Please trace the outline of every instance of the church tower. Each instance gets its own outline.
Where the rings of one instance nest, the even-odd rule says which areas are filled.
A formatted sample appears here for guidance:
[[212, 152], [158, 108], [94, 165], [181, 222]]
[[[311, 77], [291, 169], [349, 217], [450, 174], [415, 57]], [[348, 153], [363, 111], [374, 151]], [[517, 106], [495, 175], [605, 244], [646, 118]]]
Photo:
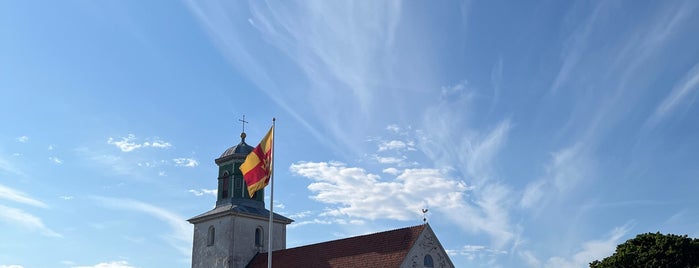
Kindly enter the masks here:
[[[267, 251], [269, 218], [270, 211], [265, 208], [264, 195], [264, 189], [257, 191], [251, 199], [246, 188], [242, 173], [239, 168], [247, 156], [254, 148], [245, 142], [246, 135], [243, 131], [240, 144], [229, 148], [214, 162], [219, 166], [217, 180], [218, 186], [216, 206], [211, 210], [188, 220], [194, 227], [192, 259], [192, 268], [241, 268], [245, 267], [256, 254]], [[286, 249], [286, 225], [290, 224], [293, 220], [275, 213], [274, 216], [272, 250]]]

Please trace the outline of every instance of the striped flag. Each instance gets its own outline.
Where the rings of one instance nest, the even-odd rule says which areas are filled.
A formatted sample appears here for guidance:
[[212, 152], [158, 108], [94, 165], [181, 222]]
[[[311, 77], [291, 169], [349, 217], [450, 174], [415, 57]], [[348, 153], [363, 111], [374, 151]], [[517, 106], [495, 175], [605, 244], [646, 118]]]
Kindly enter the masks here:
[[255, 193], [268, 185], [273, 167], [272, 162], [274, 130], [274, 125], [273, 125], [257, 147], [246, 157], [245, 161], [241, 164], [240, 169], [243, 174], [245, 182], [246, 182], [249, 195], [252, 198]]

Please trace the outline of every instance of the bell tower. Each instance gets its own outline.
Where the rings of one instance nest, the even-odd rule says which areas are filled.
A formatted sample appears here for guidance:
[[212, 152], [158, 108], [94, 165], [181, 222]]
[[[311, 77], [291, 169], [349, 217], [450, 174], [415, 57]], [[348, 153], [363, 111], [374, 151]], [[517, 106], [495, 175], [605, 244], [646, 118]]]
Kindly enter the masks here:
[[[264, 189], [255, 192], [251, 199], [239, 168], [247, 156], [254, 148], [245, 142], [246, 134], [242, 131], [240, 143], [225, 150], [215, 162], [218, 167], [217, 183], [218, 187], [216, 205], [213, 209], [188, 220], [190, 223], [194, 224], [194, 232], [192, 256], [192, 268], [209, 268], [213, 267], [228, 268], [244, 268], [257, 253], [267, 251], [268, 229], [270, 211], [265, 208], [264, 195]], [[273, 223], [272, 250], [286, 249], [286, 226], [294, 221], [276, 213], [273, 216]]]

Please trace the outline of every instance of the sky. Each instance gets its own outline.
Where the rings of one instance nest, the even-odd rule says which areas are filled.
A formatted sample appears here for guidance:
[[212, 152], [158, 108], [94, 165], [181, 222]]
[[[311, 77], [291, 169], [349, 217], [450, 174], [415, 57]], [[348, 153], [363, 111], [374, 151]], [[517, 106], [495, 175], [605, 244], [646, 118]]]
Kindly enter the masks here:
[[276, 117], [274, 211], [296, 220], [287, 229], [287, 247], [292, 247], [422, 224], [423, 212], [456, 267], [586, 267], [589, 262], [612, 254], [616, 245], [647, 231], [699, 236], [699, 106], [696, 102], [699, 86], [699, 1], [251, 1], [0, 1], [0, 268], [65, 267], [190, 267], [193, 226], [185, 221], [214, 207], [218, 169], [213, 161], [229, 147], [239, 143], [245, 115], [247, 143], [256, 146]]

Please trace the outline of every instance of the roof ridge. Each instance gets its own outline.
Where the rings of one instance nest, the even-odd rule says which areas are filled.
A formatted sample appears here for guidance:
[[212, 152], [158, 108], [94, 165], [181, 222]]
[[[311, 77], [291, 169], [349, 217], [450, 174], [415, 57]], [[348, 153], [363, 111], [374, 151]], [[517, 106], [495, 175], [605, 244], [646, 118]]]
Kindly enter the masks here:
[[283, 249], [285, 250], [289, 250], [302, 248], [306, 247], [315, 246], [320, 244], [324, 244], [334, 242], [343, 241], [351, 239], [357, 239], [370, 236], [378, 235], [386, 233], [395, 232], [403, 230], [412, 229], [421, 229], [420, 232], [424, 229], [427, 224], [419, 224], [421, 225], [417, 225], [399, 228], [390, 230], [382, 231], [371, 233], [360, 235], [348, 237], [332, 240], [305, 245], [291, 248]]

